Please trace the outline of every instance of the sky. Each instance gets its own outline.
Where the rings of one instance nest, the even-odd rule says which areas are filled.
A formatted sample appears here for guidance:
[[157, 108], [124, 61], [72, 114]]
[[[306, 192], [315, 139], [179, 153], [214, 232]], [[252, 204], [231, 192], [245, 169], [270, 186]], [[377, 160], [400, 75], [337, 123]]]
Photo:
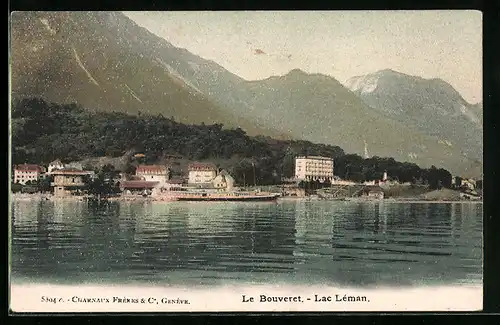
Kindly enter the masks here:
[[470, 103], [482, 102], [482, 15], [479, 11], [451, 10], [443, 11], [422, 11], [224, 11], [124, 12], [127, 16], [156, 35], [164, 38], [175, 46], [184, 48], [197, 55], [216, 62], [231, 72], [247, 80], [257, 80], [284, 74], [296, 68], [311, 73], [320, 73], [332, 76], [343, 83], [351, 77], [375, 72], [384, 69], [392, 69], [406, 74], [429, 78], [441, 78], [449, 83]]

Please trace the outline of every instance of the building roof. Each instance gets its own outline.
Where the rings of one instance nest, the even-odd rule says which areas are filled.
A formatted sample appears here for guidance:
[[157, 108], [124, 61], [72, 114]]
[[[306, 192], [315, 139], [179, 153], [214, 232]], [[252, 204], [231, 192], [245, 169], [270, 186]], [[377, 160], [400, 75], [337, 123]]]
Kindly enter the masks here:
[[201, 170], [212, 171], [212, 170], [216, 171], [217, 169], [216, 165], [212, 163], [203, 163], [195, 162], [197, 163], [193, 163], [189, 164], [188, 168], [190, 171], [193, 170]]
[[322, 160], [326, 160], [330, 161], [334, 160], [334, 159], [330, 157], [316, 156], [297, 156], [296, 159], [309, 159]]
[[136, 169], [136, 173], [157, 173], [162, 172], [166, 173], [168, 170], [167, 166], [161, 165], [138, 165]]
[[92, 173], [92, 171], [87, 171], [74, 168], [65, 168], [61, 169], [58, 169], [53, 171], [52, 174], [55, 175], [91, 175]]
[[23, 164], [15, 166], [15, 170], [19, 171], [40, 172], [42, 171], [41, 167], [35, 164]]
[[141, 188], [146, 188], [150, 189], [153, 188], [159, 184], [159, 182], [143, 181], [124, 181], [120, 183], [120, 187], [125, 188], [138, 188], [143, 189]]

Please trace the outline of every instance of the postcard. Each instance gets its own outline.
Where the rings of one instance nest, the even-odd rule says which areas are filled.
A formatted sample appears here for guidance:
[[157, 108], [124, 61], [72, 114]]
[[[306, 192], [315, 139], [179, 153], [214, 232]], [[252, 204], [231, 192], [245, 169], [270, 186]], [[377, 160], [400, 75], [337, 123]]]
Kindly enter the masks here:
[[436, 11], [268, 11], [12, 12], [10, 19], [10, 133], [9, 300], [11, 313], [114, 312], [369, 312], [477, 311], [483, 308], [483, 227], [482, 14], [474, 10]]

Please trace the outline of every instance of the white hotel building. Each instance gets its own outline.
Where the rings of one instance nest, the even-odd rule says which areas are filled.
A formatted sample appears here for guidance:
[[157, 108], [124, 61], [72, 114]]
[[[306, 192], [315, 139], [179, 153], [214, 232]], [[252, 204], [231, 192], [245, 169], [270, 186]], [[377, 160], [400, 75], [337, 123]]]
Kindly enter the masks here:
[[334, 173], [333, 175], [334, 167], [334, 163], [333, 158], [316, 156], [300, 156], [295, 158], [295, 176], [296, 180], [303, 181], [314, 181], [318, 180], [321, 182], [328, 181], [333, 182]]
[[217, 174], [217, 168], [215, 164], [209, 163], [193, 163], [188, 166], [189, 173], [188, 176], [188, 184], [207, 184], [212, 182], [216, 178]]
[[140, 165], [136, 167], [136, 176], [141, 178], [145, 181], [155, 182], [159, 182], [163, 184], [169, 180], [169, 170], [167, 166], [159, 165]]

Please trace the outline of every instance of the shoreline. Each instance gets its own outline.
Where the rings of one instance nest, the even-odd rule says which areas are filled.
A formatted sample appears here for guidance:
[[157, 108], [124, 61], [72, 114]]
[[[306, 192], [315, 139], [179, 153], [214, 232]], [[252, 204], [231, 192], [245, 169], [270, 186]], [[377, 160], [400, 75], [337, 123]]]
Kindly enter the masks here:
[[[306, 197], [288, 197], [278, 197], [276, 201], [280, 202], [317, 202], [321, 201], [334, 202], [359, 203], [416, 203], [420, 204], [431, 203], [467, 203], [482, 204], [483, 200], [426, 200], [409, 198], [391, 198], [375, 200], [371, 199], [359, 199], [351, 200], [343, 198], [341, 199], [322, 199]], [[57, 197], [51, 194], [41, 194], [11, 193], [10, 197], [12, 201], [76, 201], [83, 202], [97, 198], [89, 196], [79, 196]], [[135, 202], [177, 202], [174, 200], [161, 200], [153, 197], [131, 196], [120, 196], [101, 199], [102, 201]]]

